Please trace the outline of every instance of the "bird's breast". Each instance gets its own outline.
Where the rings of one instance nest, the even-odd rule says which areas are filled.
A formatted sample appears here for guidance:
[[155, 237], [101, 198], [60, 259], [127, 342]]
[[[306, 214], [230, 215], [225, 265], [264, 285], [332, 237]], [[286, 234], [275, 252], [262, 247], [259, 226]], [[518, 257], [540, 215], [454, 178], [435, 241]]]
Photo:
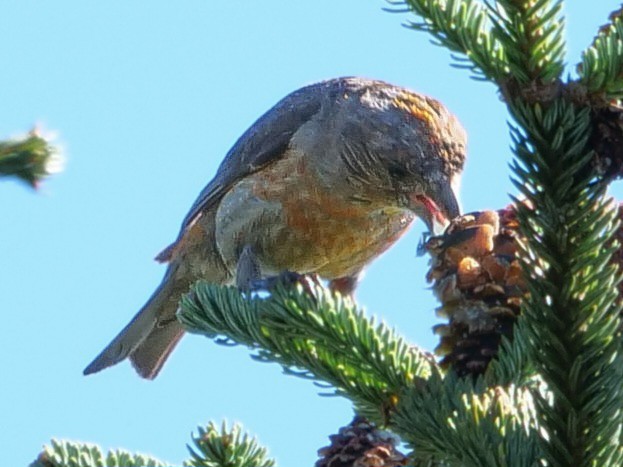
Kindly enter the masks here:
[[382, 200], [370, 199], [370, 193], [359, 193], [358, 189], [337, 178], [326, 177], [309, 165], [314, 162], [297, 154], [291, 154], [257, 174], [252, 185], [253, 196], [267, 205], [280, 207], [279, 223], [264, 244], [262, 256], [272, 263], [271, 267], [277, 270], [289, 270], [303, 273], [314, 272], [328, 279], [354, 275], [394, 243], [409, 227], [415, 216], [409, 211], [389, 206]]

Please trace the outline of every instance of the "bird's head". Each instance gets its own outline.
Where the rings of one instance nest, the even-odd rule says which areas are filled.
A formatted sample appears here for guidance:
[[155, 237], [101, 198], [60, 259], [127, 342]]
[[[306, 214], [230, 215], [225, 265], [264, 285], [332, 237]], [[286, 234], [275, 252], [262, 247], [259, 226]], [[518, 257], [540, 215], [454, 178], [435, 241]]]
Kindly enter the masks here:
[[389, 178], [397, 195], [399, 205], [412, 211], [425, 222], [430, 233], [439, 234], [449, 221], [460, 215], [460, 207], [458, 197], [461, 176], [466, 156], [466, 133], [456, 117], [436, 100], [410, 92], [394, 100], [394, 108], [387, 110], [400, 114], [402, 124], [395, 126], [394, 149], [385, 152], [384, 160]]
[[[345, 169], [343, 173], [358, 199], [382, 200], [392, 206], [411, 211], [425, 222], [431, 233], [437, 233], [446, 223], [460, 214], [457, 192], [466, 155], [466, 133], [459, 121], [445, 106], [435, 99], [387, 83], [356, 78], [342, 79], [331, 105], [326, 105], [314, 123], [318, 127], [313, 136], [324, 135], [322, 148], [336, 148]], [[327, 172], [334, 170], [332, 157], [324, 157]]]

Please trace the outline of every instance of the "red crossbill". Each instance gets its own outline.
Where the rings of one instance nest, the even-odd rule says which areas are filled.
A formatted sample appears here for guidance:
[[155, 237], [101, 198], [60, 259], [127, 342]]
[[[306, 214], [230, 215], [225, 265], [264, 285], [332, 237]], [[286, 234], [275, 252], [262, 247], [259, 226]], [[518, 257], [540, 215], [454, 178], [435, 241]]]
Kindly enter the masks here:
[[203, 190], [183, 221], [178, 238], [156, 258], [169, 264], [162, 282], [141, 310], [83, 372], [94, 373], [128, 358], [142, 377], [154, 379], [184, 332], [175, 315], [181, 297], [198, 278], [221, 284], [234, 284], [247, 291], [257, 281], [287, 272], [314, 274], [328, 281], [331, 288], [344, 294], [352, 293], [364, 268], [402, 235], [417, 216], [430, 228], [460, 214], [455, 192], [465, 159], [466, 135], [458, 120], [436, 100], [384, 82], [357, 78], [339, 78], [310, 85], [288, 95], [255, 122], [239, 139], [225, 157], [215, 176]]

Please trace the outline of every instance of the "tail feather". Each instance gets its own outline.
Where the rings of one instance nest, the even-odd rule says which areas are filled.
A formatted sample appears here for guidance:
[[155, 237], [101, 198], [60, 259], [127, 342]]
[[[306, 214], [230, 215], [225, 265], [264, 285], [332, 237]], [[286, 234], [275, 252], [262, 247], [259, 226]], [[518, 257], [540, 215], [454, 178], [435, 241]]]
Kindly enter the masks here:
[[163, 325], [154, 327], [149, 334], [129, 356], [132, 365], [140, 376], [147, 379], [153, 379], [157, 376], [168, 357], [184, 334], [184, 328], [176, 321], [172, 321]]
[[170, 268], [162, 282], [147, 302], [131, 321], [89, 365], [82, 371], [86, 375], [95, 373], [114, 365], [130, 357], [138, 373], [145, 378], [154, 378], [164, 363], [166, 359], [184, 333], [183, 328], [176, 320], [175, 315], [181, 294], [185, 292], [189, 284], [185, 280], [183, 284], [173, 280]]

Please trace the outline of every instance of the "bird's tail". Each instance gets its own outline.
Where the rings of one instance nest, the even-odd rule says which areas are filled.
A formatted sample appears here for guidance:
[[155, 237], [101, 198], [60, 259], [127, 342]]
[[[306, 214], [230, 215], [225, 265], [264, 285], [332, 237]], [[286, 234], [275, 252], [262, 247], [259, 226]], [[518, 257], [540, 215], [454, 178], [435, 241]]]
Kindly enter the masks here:
[[131, 321], [89, 365], [84, 370], [85, 375], [95, 373], [129, 358], [139, 375], [145, 378], [152, 379], [156, 377], [169, 355], [183, 335], [184, 330], [176, 318], [176, 312], [181, 295], [187, 291], [189, 286], [189, 281], [176, 280], [174, 271], [170, 267], [162, 282], [147, 302]]

